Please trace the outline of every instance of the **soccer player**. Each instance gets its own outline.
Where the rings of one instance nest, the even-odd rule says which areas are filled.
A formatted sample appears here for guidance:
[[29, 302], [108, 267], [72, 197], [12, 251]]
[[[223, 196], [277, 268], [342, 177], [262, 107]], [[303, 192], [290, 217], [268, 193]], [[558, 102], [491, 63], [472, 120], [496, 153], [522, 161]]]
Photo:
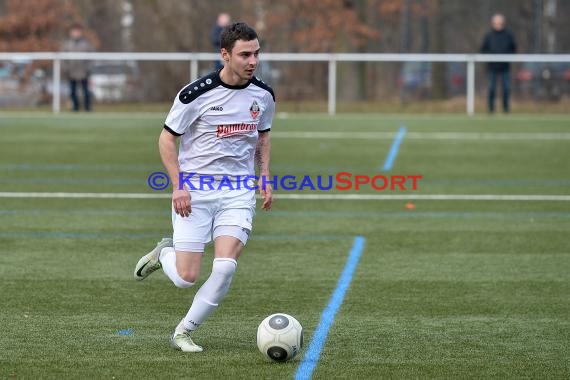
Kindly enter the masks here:
[[[237, 261], [249, 237], [255, 212], [255, 183], [244, 183], [245, 178], [254, 176], [254, 162], [259, 170], [259, 177], [268, 177], [271, 147], [269, 133], [275, 109], [275, 99], [272, 89], [253, 75], [259, 63], [260, 46], [256, 32], [245, 23], [233, 23], [224, 28], [221, 34], [221, 54], [224, 64], [223, 68], [191, 83], [179, 92], [168, 115], [158, 143], [161, 158], [172, 182], [173, 238], [161, 240], [153, 250], [138, 261], [134, 275], [137, 280], [142, 280], [160, 267], [178, 288], [188, 288], [195, 284], [198, 278], [205, 245], [214, 240], [214, 259], [210, 276], [196, 293], [188, 312], [176, 327], [170, 341], [172, 348], [186, 352], [199, 352], [203, 349], [192, 341], [191, 335], [215, 310], [228, 291], [237, 266]], [[258, 183], [263, 202], [262, 209], [269, 211], [272, 205], [272, 187], [260, 179]], [[175, 146], [180, 138], [179, 153]]]

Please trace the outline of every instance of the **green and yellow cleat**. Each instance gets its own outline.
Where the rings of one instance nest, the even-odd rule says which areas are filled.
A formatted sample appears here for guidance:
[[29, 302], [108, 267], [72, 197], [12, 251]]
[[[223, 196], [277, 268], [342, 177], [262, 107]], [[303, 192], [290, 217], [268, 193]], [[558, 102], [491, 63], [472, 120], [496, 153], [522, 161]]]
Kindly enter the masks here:
[[185, 352], [203, 352], [203, 347], [199, 346], [194, 343], [190, 336], [190, 332], [185, 332], [183, 333], [174, 333], [170, 339], [171, 347], [176, 350], [179, 350]]
[[140, 259], [136, 265], [134, 272], [134, 276], [136, 280], [141, 281], [147, 277], [156, 270], [161, 268], [161, 264], [159, 260], [161, 250], [166, 247], [173, 247], [173, 242], [171, 238], [163, 238], [156, 246], [152, 251], [145, 255]]

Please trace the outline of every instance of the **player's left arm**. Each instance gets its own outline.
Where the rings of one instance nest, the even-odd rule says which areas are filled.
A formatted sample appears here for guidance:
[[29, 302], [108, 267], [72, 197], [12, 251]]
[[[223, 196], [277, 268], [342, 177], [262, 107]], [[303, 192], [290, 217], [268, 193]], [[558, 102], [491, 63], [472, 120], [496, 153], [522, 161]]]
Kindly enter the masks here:
[[[270, 169], [269, 169], [271, 150], [271, 143], [269, 130], [265, 132], [260, 132], [259, 135], [256, 147], [255, 156], [260, 178], [258, 185], [259, 185], [260, 193], [263, 199], [262, 209], [269, 211], [271, 208], [273, 198], [271, 185], [268, 180], [270, 179]], [[264, 177], [266, 180], [262, 181]]]
[[259, 173], [260, 179], [258, 183], [261, 195], [263, 199], [262, 209], [266, 211], [270, 211], [273, 200], [273, 191], [270, 181], [270, 165], [271, 145], [270, 132], [275, 112], [275, 97], [272, 89], [268, 86], [262, 85], [267, 91], [263, 100], [265, 107], [261, 115], [258, 127], [258, 139], [255, 152], [255, 159]]

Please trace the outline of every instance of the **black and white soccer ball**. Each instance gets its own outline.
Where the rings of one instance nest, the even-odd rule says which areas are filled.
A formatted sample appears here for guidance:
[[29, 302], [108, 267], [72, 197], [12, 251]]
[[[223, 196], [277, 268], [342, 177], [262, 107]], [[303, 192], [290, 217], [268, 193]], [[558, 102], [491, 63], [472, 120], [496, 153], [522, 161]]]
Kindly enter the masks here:
[[300, 323], [292, 316], [284, 313], [276, 313], [265, 318], [259, 325], [257, 333], [257, 345], [261, 353], [271, 360], [279, 362], [284, 362], [293, 359], [299, 352], [303, 345], [303, 329]]

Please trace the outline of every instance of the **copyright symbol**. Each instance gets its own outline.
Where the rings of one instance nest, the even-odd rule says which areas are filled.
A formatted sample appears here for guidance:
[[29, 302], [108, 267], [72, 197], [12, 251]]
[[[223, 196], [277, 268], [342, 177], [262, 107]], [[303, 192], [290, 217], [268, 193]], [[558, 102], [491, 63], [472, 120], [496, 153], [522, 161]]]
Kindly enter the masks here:
[[169, 186], [170, 182], [169, 178], [166, 173], [162, 172], [154, 172], [148, 177], [148, 181], [147, 181], [150, 188], [154, 190], [163, 190], [167, 188]]

